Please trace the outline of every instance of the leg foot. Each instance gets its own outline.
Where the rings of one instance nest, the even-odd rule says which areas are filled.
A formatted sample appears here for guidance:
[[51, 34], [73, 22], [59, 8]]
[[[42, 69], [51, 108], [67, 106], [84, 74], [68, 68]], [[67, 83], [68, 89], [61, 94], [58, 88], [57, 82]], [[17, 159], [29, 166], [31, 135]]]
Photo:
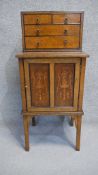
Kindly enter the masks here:
[[76, 132], [76, 150], [79, 151], [80, 151], [80, 144], [81, 130], [81, 124], [82, 116], [77, 116], [76, 121], [77, 119]]
[[69, 121], [70, 126], [73, 126], [74, 124], [74, 120], [71, 116], [70, 123]]
[[25, 151], [29, 151], [29, 147], [25, 147]]
[[28, 151], [29, 151], [29, 120], [28, 116], [23, 116], [23, 119], [24, 129], [25, 143], [25, 150]]
[[36, 126], [36, 121], [34, 116], [32, 119], [32, 126]]

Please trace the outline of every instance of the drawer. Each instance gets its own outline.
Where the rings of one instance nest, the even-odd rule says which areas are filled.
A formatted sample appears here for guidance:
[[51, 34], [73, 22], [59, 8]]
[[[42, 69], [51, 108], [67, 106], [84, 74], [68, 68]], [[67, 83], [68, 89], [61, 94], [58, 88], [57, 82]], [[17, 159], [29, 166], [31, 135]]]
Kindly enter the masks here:
[[51, 15], [44, 14], [46, 15], [42, 14], [27, 14], [25, 15], [24, 16], [24, 24], [51, 24]]
[[53, 49], [56, 48], [54, 49], [58, 48], [62, 49], [62, 48], [64, 49], [69, 48], [73, 49], [74, 48], [79, 48], [79, 37], [75, 36], [53, 36], [55, 37], [51, 36], [47, 37], [49, 36], [45, 37], [25, 37], [25, 49], [29, 50], [36, 49], [49, 49], [47, 48], [51, 49], [49, 48]]
[[80, 28], [79, 25], [40, 25], [42, 26], [36, 25], [25, 25], [25, 36], [41, 36], [50, 35], [48, 36], [53, 35], [75, 35], [79, 36], [79, 32]]
[[70, 13], [67, 13], [63, 14], [57, 14], [53, 15], [53, 23], [56, 24], [65, 24], [76, 23], [80, 24], [80, 14], [71, 13], [69, 14]]

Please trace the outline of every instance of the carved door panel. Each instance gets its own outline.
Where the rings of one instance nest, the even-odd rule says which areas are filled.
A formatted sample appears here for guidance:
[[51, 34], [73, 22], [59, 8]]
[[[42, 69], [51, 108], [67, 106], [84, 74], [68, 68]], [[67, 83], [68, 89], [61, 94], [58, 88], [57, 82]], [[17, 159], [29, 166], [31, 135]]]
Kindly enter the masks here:
[[80, 61], [78, 58], [74, 59], [68, 58], [64, 59], [60, 58], [62, 59], [42, 59], [44, 60], [38, 59], [27, 59], [24, 61], [25, 75], [26, 90], [27, 104], [28, 111], [76, 111], [77, 109], [78, 101], [79, 85], [80, 65]]
[[31, 105], [37, 107], [49, 107], [49, 64], [43, 64], [37, 63], [39, 64], [34, 63], [36, 64], [30, 64], [29, 67], [30, 83], [31, 100]]

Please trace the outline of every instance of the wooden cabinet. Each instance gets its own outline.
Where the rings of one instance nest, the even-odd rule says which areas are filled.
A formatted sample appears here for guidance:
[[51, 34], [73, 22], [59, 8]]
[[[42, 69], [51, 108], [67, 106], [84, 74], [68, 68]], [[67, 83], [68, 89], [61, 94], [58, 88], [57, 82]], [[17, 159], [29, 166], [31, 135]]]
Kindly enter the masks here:
[[[35, 124], [35, 116], [44, 115], [52, 115], [69, 116], [71, 123], [74, 123], [76, 127], [76, 150], [80, 150], [80, 138], [81, 124], [81, 120], [83, 113], [82, 107], [84, 83], [85, 69], [87, 54], [81, 51], [82, 38], [83, 16], [83, 12], [49, 12], [22, 12], [22, 20], [23, 52], [16, 55], [19, 59], [20, 75], [21, 90], [22, 100], [22, 109], [24, 126], [25, 140], [25, 150], [29, 150], [29, 123], [31, 118], [34, 126]], [[71, 52], [73, 48], [74, 52]]]

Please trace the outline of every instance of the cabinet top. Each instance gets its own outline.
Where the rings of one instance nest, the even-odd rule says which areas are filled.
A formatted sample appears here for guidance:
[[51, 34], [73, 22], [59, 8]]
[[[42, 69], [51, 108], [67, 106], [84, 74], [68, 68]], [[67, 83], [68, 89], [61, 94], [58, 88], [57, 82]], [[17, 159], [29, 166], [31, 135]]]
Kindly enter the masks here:
[[27, 14], [25, 13], [29, 14], [33, 14], [31, 13], [39, 14], [37, 13], [41, 14], [45, 13], [46, 14], [55, 14], [59, 13], [57, 14], [66, 13], [84, 13], [84, 11], [21, 11], [21, 14]]
[[16, 57], [19, 58], [23, 58], [23, 59], [27, 58], [25, 59], [29, 58], [27, 59], [32, 58], [37, 58], [35, 59], [40, 58], [55, 58], [56, 57], [57, 58], [68, 57], [66, 58], [70, 57], [74, 58], [78, 57], [81, 58], [79, 57], [83, 58], [88, 57], [90, 56], [84, 52], [21, 52], [17, 54]]

